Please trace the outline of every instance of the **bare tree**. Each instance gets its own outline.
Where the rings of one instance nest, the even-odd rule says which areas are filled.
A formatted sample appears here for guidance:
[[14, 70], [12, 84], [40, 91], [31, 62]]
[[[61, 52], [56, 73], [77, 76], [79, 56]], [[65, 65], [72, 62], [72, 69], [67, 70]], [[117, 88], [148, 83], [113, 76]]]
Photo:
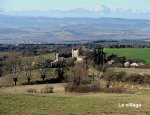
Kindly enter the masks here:
[[11, 54], [7, 60], [6, 61], [5, 67], [7, 68], [5, 68], [8, 73], [9, 73], [9, 70], [12, 74], [13, 80], [14, 81], [14, 85], [18, 84], [17, 83], [20, 72], [21, 61], [20, 56], [19, 54], [15, 52], [11, 52], [10, 54]]
[[31, 59], [27, 58], [23, 64], [23, 68], [25, 72], [26, 80], [27, 78], [28, 84], [29, 84], [31, 80], [31, 75], [32, 77], [31, 73], [32, 69], [32, 63]]
[[31, 66], [30, 65], [26, 65], [24, 69], [25, 69], [26, 77], [28, 81], [28, 83], [30, 83], [31, 77]]
[[3, 63], [4, 65], [2, 69], [3, 71], [3, 75], [8, 75], [13, 72], [11, 71], [15, 68], [17, 67], [15, 66], [19, 66], [20, 68], [21, 62], [20, 55], [19, 54], [15, 52], [11, 52], [8, 57]]
[[12, 68], [12, 72], [14, 84], [16, 86], [19, 75], [19, 71], [20, 71], [18, 64], [16, 67]]
[[73, 85], [78, 86], [82, 84], [88, 83], [90, 80], [88, 76], [88, 72], [87, 69], [82, 65], [84, 64], [78, 63], [73, 67], [70, 67], [68, 72], [67, 73], [67, 78], [69, 82], [73, 83]]
[[46, 76], [46, 69], [44, 67], [44, 63], [45, 61], [42, 57], [41, 60], [41, 64], [40, 75], [44, 83]]
[[46, 76], [46, 69], [42, 68], [41, 70], [40, 68], [40, 74], [42, 75], [40, 75], [44, 83]]

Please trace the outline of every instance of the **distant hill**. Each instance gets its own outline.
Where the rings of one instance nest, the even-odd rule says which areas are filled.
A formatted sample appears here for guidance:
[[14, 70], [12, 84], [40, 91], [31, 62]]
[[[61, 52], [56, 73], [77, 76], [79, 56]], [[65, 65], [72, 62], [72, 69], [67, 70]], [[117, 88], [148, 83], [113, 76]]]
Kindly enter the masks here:
[[0, 43], [26, 43], [33, 42], [31, 43], [46, 42], [50, 42], [48, 43], [55, 42], [77, 40], [91, 40], [112, 39], [116, 40], [125, 39], [145, 39], [149, 40], [150, 38], [150, 32], [149, 34], [150, 26], [150, 20], [129, 19], [111, 18], [66, 18], [59, 18], [37, 17], [30, 17], [16, 16], [0, 15]]

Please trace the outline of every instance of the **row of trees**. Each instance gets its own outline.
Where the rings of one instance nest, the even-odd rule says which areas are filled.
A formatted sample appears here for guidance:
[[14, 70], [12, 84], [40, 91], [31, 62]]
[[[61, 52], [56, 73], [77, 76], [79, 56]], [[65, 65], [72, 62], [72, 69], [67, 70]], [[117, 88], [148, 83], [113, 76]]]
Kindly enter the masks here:
[[[20, 71], [18, 64], [16, 67], [12, 69], [12, 76], [14, 83], [14, 85], [16, 85], [19, 77], [20, 77], [21, 73], [22, 72], [24, 71]], [[26, 80], [27, 78], [27, 82], [29, 85], [31, 81], [33, 74], [32, 76], [32, 71], [33, 71], [31, 66], [26, 65], [24, 69]], [[64, 80], [64, 69], [62, 68], [57, 68], [55, 72], [56, 72], [57, 78], [56, 79], [60, 80], [58, 81]], [[47, 72], [46, 68], [42, 68], [40, 69], [39, 70], [39, 75], [42, 80], [43, 84], [44, 83], [47, 76]]]

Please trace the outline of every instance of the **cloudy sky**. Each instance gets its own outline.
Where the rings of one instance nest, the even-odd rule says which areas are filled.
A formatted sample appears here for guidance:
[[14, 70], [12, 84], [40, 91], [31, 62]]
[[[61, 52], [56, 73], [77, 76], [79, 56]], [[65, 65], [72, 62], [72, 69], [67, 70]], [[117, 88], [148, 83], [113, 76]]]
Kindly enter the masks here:
[[[91, 11], [101, 12], [102, 15], [100, 16], [105, 16], [105, 14], [107, 14], [106, 16], [112, 14], [116, 16], [122, 16], [122, 14], [127, 13], [131, 14], [128, 17], [132, 16], [133, 14], [137, 15], [135, 16], [141, 18], [139, 17], [143, 16], [143, 18], [150, 18], [148, 15], [150, 14], [150, 0], [0, 0], [0, 13], [2, 12], [6, 12], [9, 14], [20, 14], [14, 12], [23, 12], [27, 11], [30, 12], [34, 12], [33, 15], [35, 12], [42, 11], [41, 15], [42, 13], [43, 15], [44, 13], [43, 12], [47, 12], [53, 10], [57, 10], [66, 11], [74, 9], [79, 8], [87, 9]], [[40, 15], [41, 14], [40, 13], [36, 13], [36, 15]], [[115, 13], [115, 14], [112, 13], [116, 12]], [[46, 16], [47, 14], [45, 13], [45, 14]]]

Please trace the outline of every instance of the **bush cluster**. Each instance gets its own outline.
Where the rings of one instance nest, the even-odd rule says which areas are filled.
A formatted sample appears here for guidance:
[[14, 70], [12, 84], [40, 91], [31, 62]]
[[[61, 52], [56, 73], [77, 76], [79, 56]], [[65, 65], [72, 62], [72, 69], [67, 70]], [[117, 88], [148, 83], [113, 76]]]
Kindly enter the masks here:
[[[41, 91], [39, 93], [45, 94], [51, 93], [55, 93], [53, 91], [53, 87], [47, 86], [45, 87], [39, 90]], [[28, 91], [26, 92], [31, 93], [38, 93], [38, 91], [34, 88], [31, 88], [26, 90]]]
[[83, 93], [94, 92], [98, 92], [101, 90], [99, 89], [101, 88], [90, 85], [83, 85], [77, 86], [70, 84], [65, 87], [65, 92], [72, 92]]
[[26, 92], [31, 93], [37, 93], [37, 90], [35, 88], [31, 88], [26, 90], [28, 91]]
[[65, 92], [70, 92], [83, 93], [96, 92], [94, 93], [98, 92], [111, 93], [127, 93], [127, 90], [123, 88], [102, 88], [97, 86], [89, 85], [82, 85], [78, 86], [70, 85], [69, 83], [69, 85], [65, 87]]
[[45, 94], [50, 93], [55, 93], [53, 91], [53, 87], [46, 86], [45, 88], [41, 89], [41, 93]]
[[103, 76], [104, 79], [108, 81], [112, 81], [123, 82], [128, 82], [132, 83], [145, 84], [145, 83], [148, 84], [150, 83], [150, 75], [146, 74], [142, 75], [138, 74], [127, 75], [127, 73], [125, 72], [116, 72], [118, 73], [111, 71], [107, 71]]

